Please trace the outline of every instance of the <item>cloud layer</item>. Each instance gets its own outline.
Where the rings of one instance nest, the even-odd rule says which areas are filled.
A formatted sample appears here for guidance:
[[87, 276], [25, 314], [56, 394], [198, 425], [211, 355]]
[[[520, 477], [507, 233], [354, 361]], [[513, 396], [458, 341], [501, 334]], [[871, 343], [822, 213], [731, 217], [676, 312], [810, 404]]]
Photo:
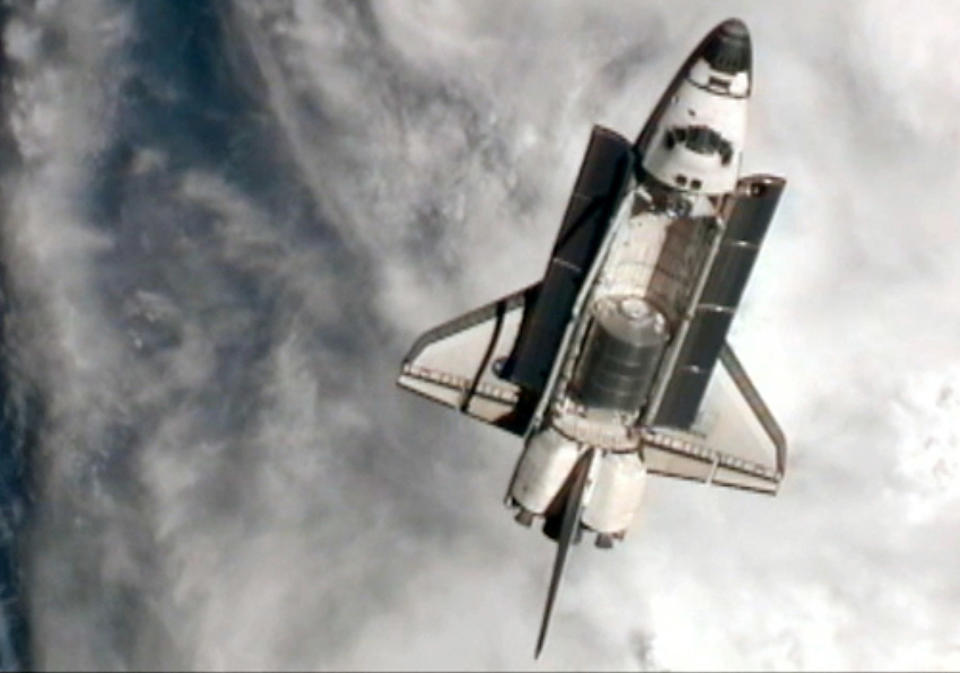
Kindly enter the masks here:
[[552, 550], [547, 541], [512, 524], [499, 503], [519, 447], [509, 438], [400, 393], [392, 386], [397, 364], [417, 332], [539, 277], [592, 123], [605, 123], [632, 137], [688, 49], [718, 20], [740, 15], [753, 30], [756, 83], [745, 169], [786, 174], [790, 183], [732, 334], [739, 354], [792, 440], [788, 477], [777, 500], [663, 482], [651, 484], [644, 518], [616, 553], [575, 552], [542, 665], [566, 668], [956, 668], [960, 663], [955, 564], [960, 468], [956, 459], [960, 264], [956, 231], [959, 68], [948, 55], [960, 16], [949, 2], [774, 5], [767, 3], [543, 3], [271, 3], [197, 6], [93, 3], [18, 6], [2, 37], [14, 95], [6, 117], [22, 161], [3, 231], [5, 264], [19, 304], [8, 329], [27, 384], [42, 389], [46, 417], [37, 439], [38, 505], [28, 543], [29, 605], [36, 665], [45, 668], [528, 668]]

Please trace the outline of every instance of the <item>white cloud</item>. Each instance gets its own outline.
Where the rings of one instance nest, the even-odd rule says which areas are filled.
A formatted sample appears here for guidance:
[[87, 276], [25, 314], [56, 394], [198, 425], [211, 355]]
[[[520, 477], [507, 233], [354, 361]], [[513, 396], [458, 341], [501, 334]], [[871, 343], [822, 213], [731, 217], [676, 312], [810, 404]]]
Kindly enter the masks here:
[[[41, 666], [234, 668], [647, 667], [686, 668], [956, 668], [956, 546], [947, 533], [957, 522], [956, 412], [958, 253], [956, 227], [957, 63], [945, 57], [960, 21], [950, 3], [787, 6], [765, 3], [468, 5], [433, 2], [329, 5], [275, 2], [183, 15], [186, 32], [147, 10], [118, 12], [113, 4], [49, 5], [18, 13], [3, 33], [16, 103], [7, 118], [24, 161], [4, 238], [6, 265], [29, 308], [13, 317], [17, 351], [44, 387], [49, 423], [40, 436], [42, 512], [32, 539], [31, 611]], [[392, 381], [399, 358], [416, 332], [539, 276], [592, 122], [598, 119], [633, 137], [670, 75], [703, 32], [728, 15], [742, 15], [753, 30], [757, 84], [747, 155], [748, 169], [784, 173], [790, 181], [734, 332], [738, 352], [791, 436], [788, 478], [777, 500], [666, 483], [652, 484], [643, 520], [624, 546], [609, 554], [577, 549], [542, 664], [529, 660], [552, 548], [541, 538], [512, 524], [499, 503], [517, 448], [515, 441], [396, 392]]]

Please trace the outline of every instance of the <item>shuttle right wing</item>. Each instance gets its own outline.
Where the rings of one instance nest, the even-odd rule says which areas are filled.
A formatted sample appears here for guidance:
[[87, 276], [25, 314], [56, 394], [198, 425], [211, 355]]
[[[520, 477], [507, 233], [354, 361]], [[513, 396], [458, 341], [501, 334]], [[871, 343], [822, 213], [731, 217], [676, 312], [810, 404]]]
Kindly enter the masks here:
[[701, 410], [691, 432], [669, 427], [645, 428], [642, 437], [642, 453], [647, 469], [650, 473], [772, 494], [776, 493], [785, 470], [786, 446], [784, 435], [728, 344], [724, 344], [720, 353], [720, 366], [715, 368], [705, 392]]

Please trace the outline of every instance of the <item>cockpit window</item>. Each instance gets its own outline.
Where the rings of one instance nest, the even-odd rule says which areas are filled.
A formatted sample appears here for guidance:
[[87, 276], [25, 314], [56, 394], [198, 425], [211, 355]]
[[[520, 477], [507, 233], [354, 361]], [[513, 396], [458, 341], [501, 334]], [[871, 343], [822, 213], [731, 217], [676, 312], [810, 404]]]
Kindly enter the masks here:
[[685, 146], [690, 150], [699, 154], [707, 155], [718, 154], [724, 166], [732, 160], [733, 151], [731, 143], [710, 127], [702, 125], [692, 125], [684, 127], [674, 127], [668, 130], [664, 137], [664, 141], [667, 148], [672, 150], [678, 144]]

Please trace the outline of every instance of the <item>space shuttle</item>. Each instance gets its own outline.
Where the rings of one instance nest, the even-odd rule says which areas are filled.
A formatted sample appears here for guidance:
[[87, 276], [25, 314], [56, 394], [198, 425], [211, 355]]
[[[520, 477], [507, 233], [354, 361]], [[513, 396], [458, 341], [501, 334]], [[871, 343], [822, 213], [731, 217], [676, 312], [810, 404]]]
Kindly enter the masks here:
[[709, 32], [675, 74], [634, 143], [610, 129], [595, 125], [542, 280], [430, 330], [417, 339], [402, 363], [398, 385], [521, 437], [524, 444], [505, 498], [522, 526], [537, 524], [558, 545], [535, 655], [542, 649], [569, 549], [588, 534], [599, 548], [610, 548], [624, 538], [641, 506], [647, 477], [668, 477], [774, 495], [785, 473], [786, 437], [725, 340], [786, 181], [768, 174], [740, 176], [752, 80], [750, 32], [740, 19], [728, 19]]

